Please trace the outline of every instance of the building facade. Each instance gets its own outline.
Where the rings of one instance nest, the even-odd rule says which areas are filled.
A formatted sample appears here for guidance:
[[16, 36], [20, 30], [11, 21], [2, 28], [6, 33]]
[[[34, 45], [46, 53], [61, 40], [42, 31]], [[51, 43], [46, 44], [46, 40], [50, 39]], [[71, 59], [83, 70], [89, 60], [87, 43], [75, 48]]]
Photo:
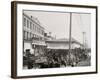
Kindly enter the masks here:
[[35, 54], [36, 55], [40, 54], [41, 53], [45, 53], [43, 51], [45, 46], [46, 46], [44, 38], [44, 29], [41, 25], [38, 19], [32, 16], [29, 16], [24, 13], [23, 14], [23, 41], [24, 45], [23, 43], [24, 47], [23, 45], [24, 49], [24, 53], [27, 49], [30, 49], [31, 53]]

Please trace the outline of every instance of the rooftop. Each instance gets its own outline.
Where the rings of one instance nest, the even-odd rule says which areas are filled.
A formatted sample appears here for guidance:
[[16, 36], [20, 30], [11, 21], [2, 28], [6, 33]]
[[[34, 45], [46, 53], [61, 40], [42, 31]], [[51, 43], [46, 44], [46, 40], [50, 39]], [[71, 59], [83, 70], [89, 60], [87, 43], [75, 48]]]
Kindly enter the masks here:
[[[69, 39], [65, 38], [61, 38], [59, 39], [47, 40], [47, 42], [69, 42]], [[73, 38], [72, 37], [71, 42], [76, 43], [80, 45], [84, 45], [82, 44], [75, 39]]]

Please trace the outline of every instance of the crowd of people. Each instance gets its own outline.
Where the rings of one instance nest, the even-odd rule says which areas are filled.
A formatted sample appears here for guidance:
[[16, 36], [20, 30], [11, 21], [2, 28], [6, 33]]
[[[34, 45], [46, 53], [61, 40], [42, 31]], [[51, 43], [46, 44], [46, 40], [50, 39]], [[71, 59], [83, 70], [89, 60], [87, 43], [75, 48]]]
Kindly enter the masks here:
[[[27, 65], [28, 70], [29, 69], [36, 68], [55, 68], [59, 67], [57, 68], [61, 67], [72, 66], [72, 67], [77, 65], [78, 62], [83, 59], [86, 59], [87, 56], [83, 53], [84, 51], [80, 49], [78, 49], [72, 50], [73, 56], [74, 56], [73, 59], [69, 59], [69, 51], [67, 50], [55, 50], [50, 49], [46, 50], [43, 56], [47, 59], [46, 60], [45, 62], [42, 62], [42, 59], [41, 62], [36, 62], [36, 58], [37, 60], [36, 56], [33, 55], [35, 54], [31, 54], [30, 51], [31, 50], [26, 50], [26, 56], [24, 56], [24, 58], [23, 65]], [[41, 55], [40, 57], [41, 59]], [[39, 57], [37, 58], [39, 59]]]

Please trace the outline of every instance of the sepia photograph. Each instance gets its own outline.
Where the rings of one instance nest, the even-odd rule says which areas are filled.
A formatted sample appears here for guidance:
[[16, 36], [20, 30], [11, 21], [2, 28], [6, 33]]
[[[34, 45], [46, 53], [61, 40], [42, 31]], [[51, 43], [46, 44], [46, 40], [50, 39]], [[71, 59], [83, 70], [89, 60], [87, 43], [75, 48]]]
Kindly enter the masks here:
[[91, 27], [90, 29], [91, 23], [90, 25], [91, 18], [91, 14], [87, 13], [83, 13], [65, 12], [59, 12], [41, 11], [35, 11], [23, 10], [23, 44], [24, 42], [23, 49], [23, 69], [32, 69], [53, 68], [68, 67], [91, 66]]
[[36, 77], [57, 76], [69, 75], [90, 74], [97, 73], [97, 6], [76, 5], [63, 4], [45, 3], [31, 2], [27, 2], [13, 1], [12, 4], [12, 48], [11, 63], [12, 69], [11, 67], [12, 77], [15, 78], [23, 78]]

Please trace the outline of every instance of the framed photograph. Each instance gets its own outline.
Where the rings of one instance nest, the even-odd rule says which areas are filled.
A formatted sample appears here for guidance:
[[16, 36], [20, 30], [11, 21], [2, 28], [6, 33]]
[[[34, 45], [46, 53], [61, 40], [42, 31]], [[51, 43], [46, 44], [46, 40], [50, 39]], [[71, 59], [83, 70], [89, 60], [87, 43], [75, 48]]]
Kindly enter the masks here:
[[14, 78], [20, 78], [39, 77], [58, 76], [71, 75], [88, 74], [97, 73], [97, 6], [79, 5], [66, 4], [50, 3], [30, 2], [17, 1], [13, 1], [11, 4], [11, 55], [11, 77]]

